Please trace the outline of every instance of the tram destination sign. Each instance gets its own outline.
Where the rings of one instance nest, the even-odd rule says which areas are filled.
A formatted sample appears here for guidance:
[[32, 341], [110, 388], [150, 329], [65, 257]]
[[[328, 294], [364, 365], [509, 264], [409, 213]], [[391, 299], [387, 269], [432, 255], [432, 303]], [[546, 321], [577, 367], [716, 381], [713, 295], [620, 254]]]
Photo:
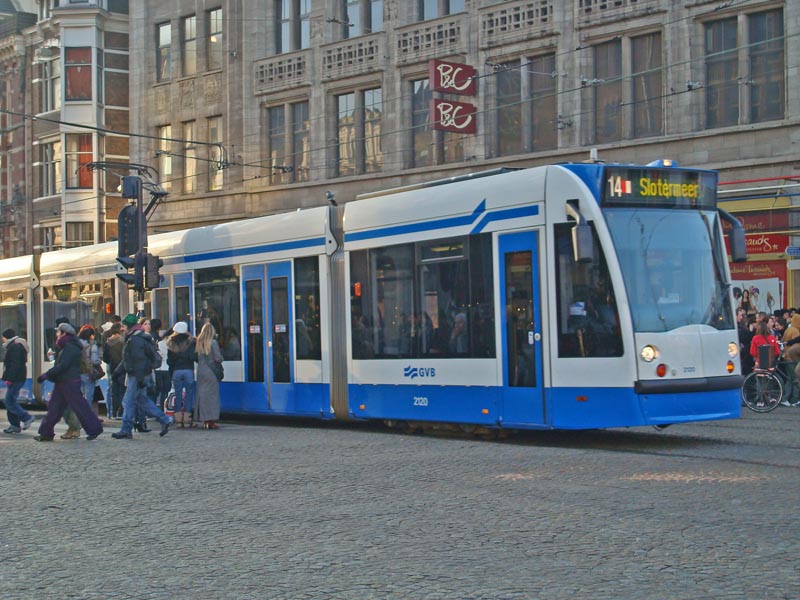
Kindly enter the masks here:
[[713, 172], [663, 168], [618, 167], [610, 166], [604, 169], [603, 194], [603, 206], [634, 206], [668, 208], [687, 208], [715, 210], [717, 198], [717, 174]]

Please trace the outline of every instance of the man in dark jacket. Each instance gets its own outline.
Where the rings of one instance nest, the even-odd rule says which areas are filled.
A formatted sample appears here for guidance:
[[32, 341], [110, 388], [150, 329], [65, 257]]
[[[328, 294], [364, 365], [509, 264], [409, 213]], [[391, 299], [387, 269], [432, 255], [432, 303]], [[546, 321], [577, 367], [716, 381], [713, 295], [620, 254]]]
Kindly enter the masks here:
[[29, 428], [36, 418], [31, 415], [18, 404], [17, 399], [19, 392], [27, 378], [27, 367], [28, 347], [26, 339], [18, 337], [15, 330], [8, 328], [2, 332], [2, 342], [5, 348], [2, 379], [6, 387], [5, 402], [9, 427], [5, 429], [4, 433], [18, 433]]
[[56, 353], [54, 366], [38, 378], [39, 383], [49, 380], [54, 382], [54, 388], [48, 406], [47, 413], [40, 425], [38, 435], [33, 438], [37, 441], [52, 441], [54, 437], [54, 426], [62, 416], [67, 406], [72, 410], [87, 433], [86, 439], [92, 441], [104, 431], [101, 423], [83, 397], [81, 390], [80, 365], [83, 347], [75, 334], [75, 330], [70, 323], [60, 323], [56, 329]]
[[[162, 426], [160, 436], [166, 435], [173, 422], [171, 418], [165, 415], [153, 402], [147, 390], [155, 385], [153, 370], [161, 361], [152, 338], [138, 323], [129, 326], [123, 350], [122, 367], [127, 375], [127, 387], [123, 401], [123, 417], [121, 430], [117, 433], [111, 434], [114, 439], [132, 439], [132, 430], [138, 407], [142, 409], [146, 415], [156, 418]], [[135, 321], [135, 316], [127, 314], [123, 321], [126, 325]]]

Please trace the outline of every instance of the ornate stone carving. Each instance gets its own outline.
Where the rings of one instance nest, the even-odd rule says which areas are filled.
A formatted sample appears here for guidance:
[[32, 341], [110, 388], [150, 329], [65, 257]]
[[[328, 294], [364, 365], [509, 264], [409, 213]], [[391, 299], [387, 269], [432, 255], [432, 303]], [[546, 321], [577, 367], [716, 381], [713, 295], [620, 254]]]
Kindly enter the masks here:
[[220, 79], [218, 73], [205, 78], [205, 82], [204, 97], [206, 104], [213, 104], [220, 101], [221, 93], [221, 88]]
[[166, 87], [162, 87], [156, 90], [155, 99], [155, 110], [159, 113], [163, 113], [167, 111], [169, 104], [169, 89]]
[[184, 108], [194, 108], [195, 104], [194, 99], [194, 80], [180, 81], [181, 107]]

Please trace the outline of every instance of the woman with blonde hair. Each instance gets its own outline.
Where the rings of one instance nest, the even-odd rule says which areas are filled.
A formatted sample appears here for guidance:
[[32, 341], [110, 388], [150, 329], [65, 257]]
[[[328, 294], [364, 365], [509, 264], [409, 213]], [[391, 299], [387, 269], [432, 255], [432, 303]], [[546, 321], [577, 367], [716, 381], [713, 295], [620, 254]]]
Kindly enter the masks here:
[[205, 429], [218, 429], [216, 421], [219, 419], [220, 409], [219, 383], [223, 375], [222, 367], [223, 357], [216, 339], [216, 331], [213, 325], [206, 323], [202, 328], [196, 342], [197, 360], [198, 364], [197, 371], [195, 402], [195, 420], [203, 421]]

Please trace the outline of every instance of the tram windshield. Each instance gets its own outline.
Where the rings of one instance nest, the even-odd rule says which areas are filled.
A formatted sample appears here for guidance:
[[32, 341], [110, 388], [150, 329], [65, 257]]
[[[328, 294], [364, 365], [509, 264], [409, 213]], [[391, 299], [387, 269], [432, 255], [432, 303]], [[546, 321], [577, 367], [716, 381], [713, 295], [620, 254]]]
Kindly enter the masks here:
[[725, 254], [716, 211], [650, 208], [606, 208], [604, 212], [617, 253], [628, 297], [635, 332], [669, 331], [683, 326], [699, 324], [708, 325], [720, 330], [733, 329], [734, 321], [729, 295], [729, 285], [725, 280]]

